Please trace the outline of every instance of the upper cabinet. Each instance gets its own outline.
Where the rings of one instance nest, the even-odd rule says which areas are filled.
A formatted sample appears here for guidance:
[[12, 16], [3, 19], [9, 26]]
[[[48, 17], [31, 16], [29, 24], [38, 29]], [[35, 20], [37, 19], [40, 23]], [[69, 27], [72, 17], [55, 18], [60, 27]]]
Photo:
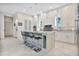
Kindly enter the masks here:
[[32, 30], [32, 26], [31, 22], [33, 21], [30, 20], [24, 20], [24, 30], [27, 31], [31, 31]]
[[56, 9], [51, 11], [47, 13], [45, 22], [43, 23], [47, 24], [48, 23], [53, 25], [51, 26], [55, 29], [56, 28], [55, 23], [55, 17], [58, 16], [60, 17], [62, 22], [61, 29], [74, 30], [75, 25], [74, 27], [75, 23], [76, 15], [76, 5], [78, 4], [69, 4], [65, 6], [64, 6], [61, 8]]
[[33, 16], [20, 13], [18, 13], [16, 18], [17, 22], [17, 23], [21, 23], [19, 25], [23, 24], [21, 25], [23, 26], [18, 26], [18, 30], [23, 31], [23, 30], [28, 31], [33, 31], [33, 18], [34, 20]]

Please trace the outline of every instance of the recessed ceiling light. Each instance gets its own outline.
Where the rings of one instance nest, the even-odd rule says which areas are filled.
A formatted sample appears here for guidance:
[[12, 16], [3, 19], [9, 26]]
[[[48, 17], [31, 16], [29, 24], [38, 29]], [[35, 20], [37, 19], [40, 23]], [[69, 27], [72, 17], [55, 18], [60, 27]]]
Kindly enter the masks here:
[[41, 9], [40, 12], [41, 13], [42, 13]]
[[32, 7], [28, 7], [31, 8], [32, 10]]
[[46, 15], [46, 13], [42, 13], [45, 15]]
[[23, 12], [27, 11], [25, 10], [27, 9], [23, 9]]
[[34, 15], [35, 18], [37, 18], [37, 15]]
[[50, 6], [49, 8], [52, 9], [54, 7]]

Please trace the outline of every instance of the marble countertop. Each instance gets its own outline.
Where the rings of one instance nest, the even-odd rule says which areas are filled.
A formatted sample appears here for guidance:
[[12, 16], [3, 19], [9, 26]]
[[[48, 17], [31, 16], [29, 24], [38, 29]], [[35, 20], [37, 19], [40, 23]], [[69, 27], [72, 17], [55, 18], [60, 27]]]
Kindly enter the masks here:
[[24, 31], [26, 30], [22, 31], [23, 32], [28, 32], [39, 33], [53, 33], [55, 31]]

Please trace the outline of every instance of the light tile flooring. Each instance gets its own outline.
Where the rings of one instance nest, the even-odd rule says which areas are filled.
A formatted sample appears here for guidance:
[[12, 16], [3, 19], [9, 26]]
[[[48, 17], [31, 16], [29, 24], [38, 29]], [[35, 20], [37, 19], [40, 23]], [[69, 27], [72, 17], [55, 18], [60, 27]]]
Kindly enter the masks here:
[[73, 45], [61, 42], [55, 41], [55, 48], [51, 49], [53, 50], [49, 52], [45, 52], [43, 51], [39, 53], [37, 53], [24, 45], [23, 42], [20, 41], [20, 40], [13, 38], [7, 38], [0, 41], [1, 44], [0, 45], [0, 50], [1, 54], [0, 52], [1, 56], [77, 56], [77, 51], [78, 53], [77, 48], [77, 46], [75, 45]]

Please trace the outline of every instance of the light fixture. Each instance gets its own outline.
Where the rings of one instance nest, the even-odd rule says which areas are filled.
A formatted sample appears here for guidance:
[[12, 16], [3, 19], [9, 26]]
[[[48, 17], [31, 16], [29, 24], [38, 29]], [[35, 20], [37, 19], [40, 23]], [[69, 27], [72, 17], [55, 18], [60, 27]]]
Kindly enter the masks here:
[[26, 9], [23, 9], [23, 12], [26, 12]]
[[50, 6], [49, 9], [52, 9], [54, 7]]
[[34, 18], [37, 18], [37, 15], [34, 15]]
[[32, 9], [32, 7], [28, 7], [31, 9]]
[[43, 13], [44, 16], [46, 16], [46, 13]]
[[34, 3], [34, 5], [37, 5], [37, 3]]
[[40, 14], [43, 13], [40, 9], [39, 13], [40, 11]]

